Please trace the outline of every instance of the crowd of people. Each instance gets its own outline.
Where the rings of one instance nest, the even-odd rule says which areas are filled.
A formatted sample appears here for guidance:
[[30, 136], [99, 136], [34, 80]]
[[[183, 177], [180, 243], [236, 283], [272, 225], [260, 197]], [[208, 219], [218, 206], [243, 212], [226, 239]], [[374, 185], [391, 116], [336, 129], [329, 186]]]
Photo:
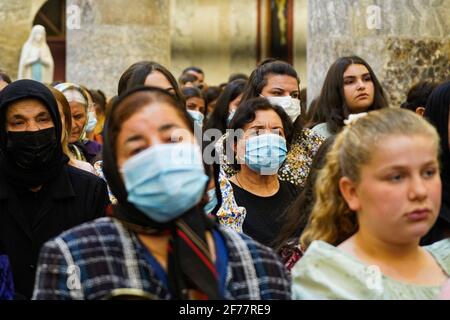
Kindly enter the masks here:
[[435, 83], [425, 81], [412, 85], [402, 106], [390, 105], [386, 93], [369, 64], [359, 56], [339, 57], [329, 68], [319, 95], [306, 107], [306, 91], [293, 65], [272, 58], [261, 61], [250, 75], [235, 73], [219, 86], [209, 86], [202, 68], [187, 67], [177, 79], [165, 66], [153, 61], [139, 61], [126, 69], [118, 81], [117, 94], [109, 98], [100, 90], [69, 82], [42, 83], [32, 80], [12, 80], [5, 72], [0, 73], [0, 299], [58, 300], [63, 299], [187, 299], [204, 300], [227, 299], [450, 299], [450, 81]]

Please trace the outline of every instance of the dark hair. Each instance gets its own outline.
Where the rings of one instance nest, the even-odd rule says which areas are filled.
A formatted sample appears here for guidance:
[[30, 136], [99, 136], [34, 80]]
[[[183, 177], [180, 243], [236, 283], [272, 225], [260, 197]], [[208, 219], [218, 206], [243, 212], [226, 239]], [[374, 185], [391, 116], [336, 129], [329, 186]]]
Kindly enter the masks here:
[[249, 79], [248, 75], [247, 75], [243, 73], [234, 73], [229, 76], [228, 82], [231, 82], [235, 80], [240, 79], [247, 81]]
[[[282, 107], [272, 105], [266, 98], [258, 98], [250, 99], [240, 104], [230, 123], [229, 128], [235, 131], [239, 129], [243, 129], [245, 125], [250, 123], [254, 121], [256, 117], [256, 112], [260, 110], [272, 110], [280, 117], [283, 127], [286, 140], [286, 144], [288, 149], [289, 149], [292, 139], [293, 133], [293, 127], [292, 122], [290, 118]], [[240, 164], [236, 163], [232, 158], [229, 163], [236, 171], [240, 171]], [[224, 150], [233, 150], [229, 148], [231, 144], [235, 144], [237, 137], [235, 136], [235, 141], [232, 141], [232, 139], [226, 139], [225, 143], [230, 145]]]
[[[319, 170], [324, 166], [327, 152], [333, 144], [336, 136], [331, 136], [325, 140], [319, 148], [312, 162], [309, 173], [302, 191], [298, 196], [295, 201], [291, 203], [286, 212], [283, 225], [277, 238], [275, 239], [273, 247], [278, 251], [279, 251], [286, 245], [293, 243], [297, 244], [300, 236], [306, 226], [315, 201], [314, 187]], [[290, 240], [295, 239], [295, 242]]]
[[186, 110], [187, 108], [187, 100], [190, 98], [194, 97], [202, 99], [205, 103], [205, 107], [203, 113], [205, 117], [207, 113], [207, 108], [205, 99], [204, 99], [202, 91], [199, 88], [195, 87], [185, 87], [181, 90], [185, 100], [186, 100]]
[[199, 89], [196, 87], [186, 87], [182, 89], [181, 90], [181, 91], [185, 99], [187, 99], [193, 97], [197, 97], [203, 99], [204, 99], [203, 94], [200, 89]]
[[187, 73], [189, 71], [193, 71], [204, 75], [204, 74], [203, 70], [199, 68], [194, 66], [192, 66], [185, 68], [182, 72], [182, 74]]
[[119, 81], [118, 88], [118, 94], [119, 96], [126, 91], [128, 91], [131, 89], [145, 84], [147, 76], [155, 71], [162, 73], [170, 83], [175, 92], [174, 96], [178, 99], [184, 104], [184, 100], [180, 91], [176, 80], [170, 71], [163, 66], [158, 63], [151, 61], [140, 61], [130, 66], [122, 75]]
[[212, 87], [208, 87], [204, 92], [205, 101], [207, 105], [214, 101], [218, 99], [222, 92], [222, 90], [220, 87], [216, 86], [210, 86]]
[[402, 103], [400, 107], [411, 110], [411, 111], [415, 112], [418, 107], [426, 107], [427, 100], [433, 90], [436, 86], [436, 84], [426, 81], [421, 81], [410, 88], [407, 94], [406, 101]]
[[229, 113], [229, 104], [241, 94], [243, 93], [247, 81], [240, 79], [231, 82], [227, 85], [222, 93], [217, 100], [216, 105], [204, 129], [212, 129], [210, 128], [218, 129], [224, 134], [226, 130], [227, 126], [227, 120]]
[[91, 90], [93, 89], [89, 90], [89, 91], [92, 97], [93, 101], [102, 113], [105, 113], [106, 105], [106, 97], [104, 93], [100, 90]]
[[[296, 71], [293, 66], [283, 61], [278, 60], [271, 58], [269, 58], [262, 61], [258, 66], [251, 74], [249, 78], [242, 97], [241, 104], [246, 101], [253, 98], [259, 97], [263, 89], [267, 84], [269, 75], [286, 75], [292, 77], [296, 79], [299, 87], [300, 80]], [[302, 131], [303, 127], [303, 116], [298, 116], [294, 123], [294, 135], [298, 134]]]
[[[116, 144], [118, 135], [122, 127], [122, 124], [134, 114], [144, 107], [156, 102], [163, 102], [174, 107], [178, 113], [185, 122], [191, 132], [194, 133], [194, 128], [193, 121], [183, 105], [180, 105], [180, 101], [175, 97], [164, 89], [153, 87], [145, 87], [141, 86], [132, 88], [129, 92], [126, 92], [115, 100], [108, 118], [107, 133], [109, 136], [109, 141], [114, 151], [113, 152], [115, 158], [116, 156]], [[126, 98], [122, 98], [123, 95]]]
[[440, 139], [440, 172], [442, 187], [441, 207], [440, 209], [439, 218], [430, 231], [421, 240], [421, 244], [430, 244], [438, 240], [445, 238], [445, 233], [449, 231], [450, 227], [445, 218], [450, 216], [450, 141], [449, 132], [450, 122], [449, 118], [450, 110], [450, 80], [437, 85], [428, 98], [425, 109], [424, 116], [435, 128], [439, 135]]
[[120, 97], [116, 95], [112, 97], [107, 101], [107, 102], [105, 106], [105, 117], [108, 118], [110, 113], [112, 109], [112, 108], [118, 99]]
[[268, 81], [267, 79], [268, 75], [287, 75], [292, 77], [296, 79], [299, 84], [300, 80], [294, 68], [289, 64], [283, 61], [272, 59], [266, 59], [252, 72], [249, 78], [242, 98], [242, 102], [254, 98], [259, 97], [261, 93], [263, 88], [267, 85]]
[[5, 72], [1, 70], [0, 71], [0, 80], [2, 80], [7, 83], [10, 84], [12, 82], [10, 76]]
[[183, 73], [179, 78], [178, 80], [181, 86], [189, 82], [194, 83], [192, 82], [198, 81], [198, 77], [193, 74], [189, 73]]
[[320, 123], [321, 123], [321, 119], [325, 118], [325, 116], [323, 113], [325, 110], [317, 108], [317, 102], [319, 98], [317, 97], [313, 99], [309, 105], [307, 113], [305, 119], [307, 123], [306, 127], [311, 128]]
[[320, 95], [316, 104], [315, 111], [319, 114], [312, 116], [320, 123], [326, 122], [331, 133], [334, 134], [338, 133], [344, 125], [343, 121], [347, 118], [350, 112], [345, 100], [344, 89], [344, 73], [350, 65], [357, 64], [364, 65], [369, 71], [374, 87], [374, 99], [372, 105], [367, 109], [370, 111], [388, 107], [387, 99], [382, 87], [369, 64], [364, 60], [357, 56], [339, 57], [330, 67], [325, 78]]
[[228, 82], [224, 82], [224, 83], [219, 84], [219, 88], [223, 91], [223, 90], [228, 84]]
[[305, 119], [307, 118], [307, 112], [308, 108], [307, 103], [307, 89], [306, 87], [302, 89], [301, 89], [299, 93], [300, 104], [301, 108], [301, 114], [304, 120]]

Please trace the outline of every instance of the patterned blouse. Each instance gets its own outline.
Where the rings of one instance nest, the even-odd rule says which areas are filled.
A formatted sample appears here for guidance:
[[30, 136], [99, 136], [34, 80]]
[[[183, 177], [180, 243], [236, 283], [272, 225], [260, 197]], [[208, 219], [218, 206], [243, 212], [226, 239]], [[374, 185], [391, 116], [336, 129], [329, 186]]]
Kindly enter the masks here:
[[[310, 171], [310, 168], [312, 161], [320, 146], [324, 141], [324, 137], [306, 128], [294, 137], [287, 155], [286, 160], [280, 168], [278, 172], [279, 179], [283, 181], [287, 181], [302, 188]], [[229, 178], [238, 172], [231, 167], [224, 151], [224, 141], [228, 138], [228, 133], [225, 133], [216, 143], [215, 148], [220, 160], [221, 167], [225, 173], [225, 177]]]
[[8, 256], [4, 255], [0, 255], [0, 301], [3, 300], [13, 300], [14, 296], [14, 291], [13, 278], [10, 265], [9, 262]]
[[[317, 151], [324, 139], [319, 135], [314, 133], [308, 129], [303, 129], [301, 133], [296, 137], [292, 143], [288, 152], [286, 160], [278, 172], [278, 176], [280, 180], [289, 182], [297, 186], [303, 186], [308, 175], [312, 161]], [[242, 233], [242, 227], [246, 214], [246, 209], [237, 205], [229, 179], [237, 173], [228, 162], [224, 149], [224, 143], [228, 136], [227, 132], [215, 143], [215, 150], [219, 157], [220, 165], [219, 182], [222, 195], [223, 203], [217, 214], [218, 219], [221, 225], [236, 231]]]
[[222, 196], [222, 205], [216, 214], [219, 221], [222, 226], [229, 228], [240, 233], [244, 232], [242, 228], [246, 213], [246, 208], [244, 207], [238, 206], [234, 197], [233, 189], [229, 181], [221, 167], [219, 174], [219, 180], [220, 188]]
[[[95, 161], [94, 166], [95, 174], [102, 179], [107, 183], [103, 173], [103, 161], [101, 160], [96, 162]], [[111, 204], [115, 204], [117, 203], [117, 199], [116, 198], [112, 193], [108, 185], [107, 184], [109, 198], [111, 202]]]

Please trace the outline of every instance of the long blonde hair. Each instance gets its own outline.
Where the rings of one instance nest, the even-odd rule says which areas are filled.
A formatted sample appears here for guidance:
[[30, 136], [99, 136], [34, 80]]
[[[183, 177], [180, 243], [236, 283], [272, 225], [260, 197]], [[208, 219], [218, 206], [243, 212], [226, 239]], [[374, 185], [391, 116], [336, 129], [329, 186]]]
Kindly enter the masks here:
[[439, 137], [434, 127], [425, 120], [411, 111], [395, 108], [387, 108], [371, 112], [348, 126], [336, 136], [336, 140], [327, 155], [325, 166], [319, 171], [315, 186], [316, 201], [307, 225], [300, 239], [301, 246], [305, 249], [315, 240], [322, 240], [333, 245], [337, 245], [351, 236], [358, 230], [358, 224], [356, 213], [349, 208], [339, 189], [339, 180], [344, 176], [349, 178], [355, 183], [359, 183], [361, 167], [369, 162], [374, 151], [377, 147], [386, 137], [391, 135], [426, 136], [430, 138], [430, 143], [434, 144], [438, 152], [439, 148]]

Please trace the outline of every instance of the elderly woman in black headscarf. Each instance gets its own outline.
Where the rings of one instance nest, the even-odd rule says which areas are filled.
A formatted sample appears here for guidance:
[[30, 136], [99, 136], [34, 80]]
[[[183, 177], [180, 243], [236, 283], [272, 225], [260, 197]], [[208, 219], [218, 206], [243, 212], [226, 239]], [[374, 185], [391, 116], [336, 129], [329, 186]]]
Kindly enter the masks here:
[[[290, 299], [290, 281], [283, 266], [273, 251], [243, 235], [222, 228], [203, 212], [209, 178], [204, 167], [200, 148], [194, 137], [194, 123], [184, 107], [175, 97], [163, 89], [152, 87], [137, 87], [122, 95], [114, 105], [105, 128], [103, 155], [104, 173], [117, 202], [112, 208], [111, 217], [103, 218], [68, 231], [46, 244], [41, 251], [34, 295], [34, 299], [99, 299], [116, 297], [130, 298], [133, 294], [141, 298], [158, 299]], [[69, 268], [76, 270], [71, 279], [75, 285], [69, 289], [65, 285], [71, 276], [66, 272]]]
[[30, 80], [19, 80], [8, 85], [0, 94], [0, 248], [10, 259], [17, 297], [31, 298], [38, 256], [41, 245], [64, 230], [103, 215], [108, 201], [106, 185], [100, 178], [68, 165], [68, 157], [63, 153], [61, 143], [61, 120], [56, 101], [51, 92], [44, 84]]
[[422, 239], [421, 244], [429, 244], [450, 237], [450, 111], [450, 81], [447, 81], [435, 88], [427, 100], [426, 109], [424, 115], [434, 126], [438, 131], [440, 138], [441, 160], [442, 199], [441, 207], [439, 217], [435, 224], [428, 234]]

